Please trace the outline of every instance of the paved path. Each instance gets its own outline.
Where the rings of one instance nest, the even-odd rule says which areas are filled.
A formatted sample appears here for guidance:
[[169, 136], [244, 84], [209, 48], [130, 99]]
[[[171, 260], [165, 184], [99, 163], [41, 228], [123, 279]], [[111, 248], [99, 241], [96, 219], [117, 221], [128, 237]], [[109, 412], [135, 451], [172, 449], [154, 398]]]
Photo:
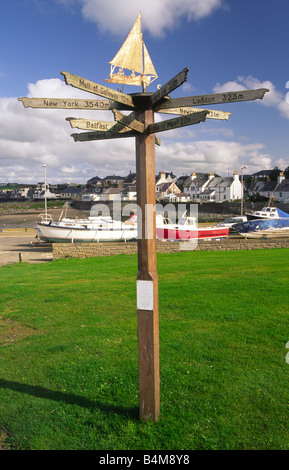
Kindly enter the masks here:
[[22, 262], [37, 263], [50, 261], [53, 259], [52, 248], [50, 244], [36, 241], [34, 230], [12, 230], [10, 231], [4, 231], [0, 232], [0, 266], [22, 261]]

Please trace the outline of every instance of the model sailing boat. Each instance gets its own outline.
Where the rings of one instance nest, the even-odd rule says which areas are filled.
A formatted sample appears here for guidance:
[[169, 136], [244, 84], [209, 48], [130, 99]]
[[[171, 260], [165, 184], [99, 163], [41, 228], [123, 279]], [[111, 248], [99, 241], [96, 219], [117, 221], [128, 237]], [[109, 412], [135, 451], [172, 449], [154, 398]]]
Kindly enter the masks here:
[[[116, 55], [110, 63], [111, 65], [110, 79], [105, 79], [105, 82], [142, 86], [144, 92], [147, 86], [158, 77], [142, 37], [141, 26], [141, 13], [139, 13], [138, 17], [126, 40]], [[124, 70], [125, 69], [132, 71], [131, 75], [125, 75]], [[115, 72], [115, 71], [117, 66], [119, 71]]]

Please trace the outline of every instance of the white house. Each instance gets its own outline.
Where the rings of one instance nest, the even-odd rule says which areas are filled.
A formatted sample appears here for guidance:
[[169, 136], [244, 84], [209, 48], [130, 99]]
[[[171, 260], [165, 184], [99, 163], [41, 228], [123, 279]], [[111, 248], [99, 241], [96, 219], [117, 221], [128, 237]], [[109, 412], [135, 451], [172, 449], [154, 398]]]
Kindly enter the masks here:
[[[284, 203], [288, 203], [289, 201], [289, 180], [285, 179], [284, 173], [282, 172], [281, 171], [277, 178], [277, 182], [271, 182], [274, 183], [274, 188], [270, 188], [272, 189], [272, 191], [269, 196], [268, 196], [269, 192], [268, 190], [266, 196], [267, 197], [274, 197], [277, 201]], [[260, 194], [264, 195], [263, 193]]]
[[47, 184], [46, 187], [46, 192], [45, 189], [45, 183], [38, 183], [38, 184], [33, 194], [33, 199], [38, 200], [51, 199], [55, 199], [60, 197], [60, 195], [55, 193], [52, 193], [49, 188]]
[[202, 175], [198, 176], [194, 173], [188, 177], [184, 185], [184, 193], [190, 195], [191, 200], [212, 201], [222, 202], [228, 200], [230, 201], [240, 199], [242, 195], [242, 185], [237, 172], [234, 172], [233, 177], [223, 177], [215, 176], [212, 171], [208, 176]]
[[184, 185], [184, 193], [188, 195], [189, 195], [192, 200], [197, 200], [201, 199], [200, 196], [205, 190], [210, 182], [214, 177], [214, 173], [210, 173], [209, 177], [203, 175], [197, 176], [196, 173], [192, 173], [185, 182]]
[[156, 197], [159, 198], [163, 198], [168, 195], [171, 194], [177, 194], [181, 192], [177, 185], [176, 185], [174, 181], [170, 181], [172, 182], [164, 182], [160, 184], [156, 185]]
[[102, 201], [106, 201], [121, 200], [121, 196], [122, 190], [121, 188], [110, 188], [103, 191], [103, 192], [99, 194], [99, 200]]
[[217, 202], [223, 202], [227, 200], [230, 201], [241, 199], [242, 195], [242, 184], [239, 178], [238, 171], [234, 171], [233, 177], [216, 177], [212, 178], [206, 187], [206, 191], [213, 191], [214, 194], [211, 193], [207, 195], [211, 198], [207, 200], [213, 200]]
[[122, 200], [129, 201], [136, 201], [137, 199], [137, 195], [136, 186], [130, 186], [122, 190], [121, 195]]

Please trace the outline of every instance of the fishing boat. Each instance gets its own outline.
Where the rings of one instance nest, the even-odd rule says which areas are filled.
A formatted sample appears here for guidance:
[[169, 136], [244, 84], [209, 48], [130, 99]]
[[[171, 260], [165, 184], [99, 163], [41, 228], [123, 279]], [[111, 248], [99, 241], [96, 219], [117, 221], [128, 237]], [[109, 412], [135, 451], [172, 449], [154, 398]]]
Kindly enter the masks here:
[[218, 226], [214, 226], [198, 227], [197, 220], [195, 217], [188, 216], [187, 217], [185, 213], [176, 224], [172, 223], [169, 219], [165, 219], [163, 216], [159, 215], [156, 216], [156, 230], [157, 238], [161, 240], [193, 240], [216, 239], [227, 238], [229, 234], [229, 227]]
[[[217, 226], [219, 225], [214, 226], [198, 227], [197, 217], [187, 216], [185, 212], [177, 223], [174, 223], [169, 219], [160, 214], [156, 214], [156, 235], [158, 240], [186, 240], [219, 239], [228, 237], [229, 233], [229, 227]], [[128, 223], [137, 225], [137, 216], [133, 215]]]
[[78, 243], [85, 242], [97, 242], [120, 241], [129, 241], [137, 238], [137, 226], [126, 224], [120, 221], [115, 221], [110, 217], [89, 217], [86, 219], [75, 219], [63, 218], [56, 222], [52, 222], [54, 221], [46, 215], [36, 226], [37, 237], [42, 241], [59, 243], [60, 242], [74, 242]]
[[[110, 77], [109, 79], [105, 79], [106, 82], [142, 86], [144, 92], [151, 82], [153, 82], [158, 77], [151, 59], [142, 37], [141, 24], [141, 14], [140, 12], [130, 32], [122, 46], [113, 59], [109, 63], [111, 64]], [[129, 75], [125, 75], [124, 69], [128, 70], [132, 73]]]
[[227, 218], [222, 222], [218, 224], [218, 226], [227, 227], [229, 227], [229, 231], [235, 231], [234, 226], [238, 223], [245, 222], [247, 221], [247, 217], [245, 216], [232, 216], [234, 217], [229, 217]]
[[276, 219], [285, 218], [289, 217], [289, 214], [286, 213], [278, 208], [274, 207], [265, 206], [262, 210], [259, 211], [255, 211], [251, 213], [247, 213], [246, 215], [248, 219], [248, 220], [265, 219]]
[[289, 217], [285, 217], [283, 218], [261, 219], [248, 221], [243, 223], [235, 224], [234, 229], [242, 236], [246, 238], [283, 238], [289, 237]]

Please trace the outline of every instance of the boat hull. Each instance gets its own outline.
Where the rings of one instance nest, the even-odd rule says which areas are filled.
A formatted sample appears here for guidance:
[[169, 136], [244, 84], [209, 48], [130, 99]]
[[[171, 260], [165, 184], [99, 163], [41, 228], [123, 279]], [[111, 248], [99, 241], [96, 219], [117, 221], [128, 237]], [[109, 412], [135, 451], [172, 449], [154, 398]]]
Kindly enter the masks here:
[[270, 220], [263, 219], [253, 220], [235, 225], [234, 227], [236, 231], [246, 238], [285, 238], [289, 236], [289, 218], [281, 218], [277, 219], [268, 219]]
[[188, 229], [171, 226], [157, 227], [156, 230], [158, 240], [159, 239], [172, 240], [196, 240], [209, 239], [224, 238], [228, 237], [229, 233], [229, 227], [220, 227], [200, 228]]
[[[94, 224], [89, 221], [68, 220], [54, 223], [40, 222], [36, 228], [39, 237], [42, 241], [55, 242], [96, 242], [125, 241], [136, 240], [138, 237], [136, 220], [129, 223], [113, 222], [109, 223], [100, 220]], [[222, 227], [218, 226], [197, 228], [196, 225], [170, 224], [156, 224], [156, 237], [160, 240], [195, 240], [225, 238], [229, 236], [229, 227]]]
[[95, 228], [87, 229], [83, 228], [63, 227], [43, 224], [39, 224], [37, 228], [36, 228], [39, 238], [43, 241], [58, 243], [74, 242], [78, 243], [85, 242], [129, 241], [137, 238], [137, 229], [133, 227], [110, 228]]

